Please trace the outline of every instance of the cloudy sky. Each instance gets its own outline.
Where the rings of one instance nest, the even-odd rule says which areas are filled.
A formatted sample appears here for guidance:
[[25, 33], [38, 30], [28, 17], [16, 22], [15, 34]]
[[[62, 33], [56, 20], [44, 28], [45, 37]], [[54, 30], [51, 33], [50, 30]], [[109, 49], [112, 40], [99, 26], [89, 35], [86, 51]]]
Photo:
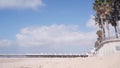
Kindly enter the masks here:
[[92, 14], [93, 15], [95, 14], [92, 8], [93, 0], [48, 0], [0, 0], [0, 54], [30, 54], [49, 53], [81, 53], [89, 51], [92, 47], [93, 48], [95, 40], [96, 40], [96, 32], [95, 34], [96, 29], [95, 25]]

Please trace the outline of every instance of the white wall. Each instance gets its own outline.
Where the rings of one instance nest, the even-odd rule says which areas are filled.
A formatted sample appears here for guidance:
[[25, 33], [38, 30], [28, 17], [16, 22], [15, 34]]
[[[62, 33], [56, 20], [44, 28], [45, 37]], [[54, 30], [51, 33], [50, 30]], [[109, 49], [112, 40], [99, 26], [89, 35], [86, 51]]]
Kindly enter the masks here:
[[[97, 55], [102, 56], [108, 56], [118, 52], [120, 52], [119, 48], [120, 50], [120, 42], [111, 42], [103, 44], [103, 47], [97, 51]], [[117, 45], [119, 47], [117, 51], [116, 49]]]

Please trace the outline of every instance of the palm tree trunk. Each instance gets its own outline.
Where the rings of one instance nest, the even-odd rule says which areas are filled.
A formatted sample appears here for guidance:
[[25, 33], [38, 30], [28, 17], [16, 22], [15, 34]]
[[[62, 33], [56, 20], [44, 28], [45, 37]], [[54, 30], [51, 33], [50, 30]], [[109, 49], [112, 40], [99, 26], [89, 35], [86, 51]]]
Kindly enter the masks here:
[[103, 22], [103, 18], [101, 17], [102, 29], [103, 39], [105, 39], [105, 30]]
[[108, 37], [110, 37], [110, 31], [108, 21], [106, 22], [106, 26], [108, 33]]
[[118, 34], [120, 37], [120, 24], [119, 26], [120, 20], [119, 22], [120, 18], [119, 20], [120, 16], [120, 1], [118, 0], [118, 6], [117, 4], [118, 14], [118, 19], [117, 23], [118, 27], [117, 25], [118, 30]]
[[105, 29], [103, 25], [103, 32], [104, 40], [106, 36], [105, 35]]
[[119, 25], [119, 21], [117, 21], [117, 26], [118, 36], [119, 38], [120, 30]]
[[117, 28], [118, 27], [114, 26], [115, 30], [116, 38], [118, 38]]
[[[119, 2], [117, 2], [117, 6], [116, 7], [117, 7], [118, 15], [117, 15], [117, 21], [116, 22], [117, 23], [118, 38], [120, 33], [120, 27], [119, 28], [120, 6], [119, 7], [120, 3]], [[118, 0], [119, 1], [119, 0]]]

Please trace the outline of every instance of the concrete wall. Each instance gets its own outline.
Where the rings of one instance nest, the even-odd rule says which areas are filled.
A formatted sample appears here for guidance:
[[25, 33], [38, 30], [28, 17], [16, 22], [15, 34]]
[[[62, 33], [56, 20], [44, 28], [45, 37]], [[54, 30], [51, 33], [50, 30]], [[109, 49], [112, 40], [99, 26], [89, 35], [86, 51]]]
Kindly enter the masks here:
[[103, 43], [103, 47], [102, 47], [97, 51], [97, 55], [100, 56], [108, 56], [113, 54], [116, 53], [120, 52], [120, 41], [116, 40], [111, 40], [113, 41], [108, 41]]

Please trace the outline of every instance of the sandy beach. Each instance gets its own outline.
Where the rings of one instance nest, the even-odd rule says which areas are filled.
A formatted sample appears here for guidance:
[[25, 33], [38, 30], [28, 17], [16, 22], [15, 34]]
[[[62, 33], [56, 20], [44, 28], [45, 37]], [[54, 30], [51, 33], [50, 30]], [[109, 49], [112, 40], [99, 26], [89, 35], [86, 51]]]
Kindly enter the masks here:
[[77, 58], [0, 58], [0, 68], [120, 68], [120, 54], [115, 54], [111, 56], [97, 57], [98, 56], [94, 57], [80, 58], [81, 57]]

